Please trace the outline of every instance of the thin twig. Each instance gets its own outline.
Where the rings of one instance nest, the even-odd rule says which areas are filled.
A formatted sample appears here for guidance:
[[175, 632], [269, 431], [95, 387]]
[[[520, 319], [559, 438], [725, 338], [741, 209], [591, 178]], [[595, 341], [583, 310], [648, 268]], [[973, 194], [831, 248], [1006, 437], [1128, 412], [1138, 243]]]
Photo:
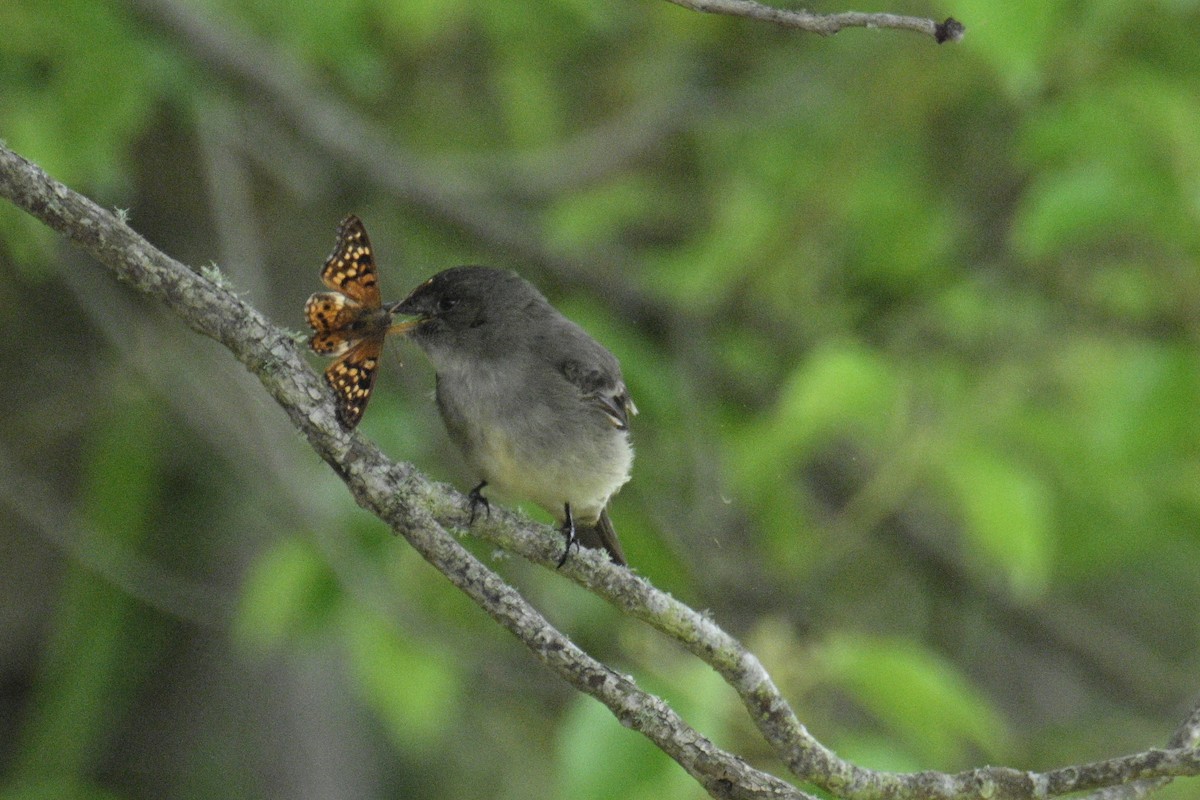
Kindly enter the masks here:
[[846, 28], [854, 27], [905, 30], [929, 35], [938, 43], [959, 41], [965, 33], [965, 26], [951, 17], [940, 23], [931, 19], [884, 13], [845, 12], [826, 14], [817, 14], [802, 10], [782, 9], [747, 0], [667, 0], [677, 5], [694, 11], [741, 17], [768, 22], [825, 36], [833, 35]]

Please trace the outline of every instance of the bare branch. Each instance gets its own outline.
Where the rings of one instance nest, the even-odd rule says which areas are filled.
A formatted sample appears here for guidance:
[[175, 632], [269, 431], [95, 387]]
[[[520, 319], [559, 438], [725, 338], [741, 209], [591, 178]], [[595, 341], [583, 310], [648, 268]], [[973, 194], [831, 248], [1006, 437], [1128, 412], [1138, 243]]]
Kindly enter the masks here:
[[1173, 734], [1168, 743], [1169, 748], [1197, 748], [1200, 744], [1200, 699], [1196, 699], [1189, 715]]
[[802, 10], [782, 9], [747, 0], [667, 0], [677, 5], [700, 12], [743, 17], [828, 36], [850, 27], [873, 28], [885, 28], [911, 31], [932, 36], [937, 43], [960, 41], [965, 33], [965, 26], [951, 17], [940, 23], [930, 19], [884, 13], [845, 12], [828, 14], [816, 14]]
[[[1085, 796], [1080, 800], [1139, 800], [1151, 794], [1171, 782], [1172, 778], [1155, 778], [1134, 781], [1125, 785], [1103, 788]], [[1200, 743], [1200, 699], [1197, 699], [1189, 715], [1174, 732], [1168, 742], [1168, 748], [1196, 748]]]
[[[175, 311], [191, 328], [222, 343], [259, 378], [320, 456], [342, 477], [359, 504], [388, 524], [485, 611], [522, 641], [535, 657], [576, 688], [603, 702], [622, 722], [643, 734], [679, 763], [715, 797], [808, 797], [805, 793], [719, 749], [680, 719], [666, 704], [592, 658], [551, 625], [511, 587], [462, 548], [446, 530], [464, 523], [463, 496], [424, 477], [411, 465], [389, 461], [373, 444], [340, 429], [328, 393], [305, 363], [293, 339], [226, 288], [219, 274], [199, 274], [159, 252], [112, 214], [53, 180], [31, 163], [0, 146], [0, 193], [88, 251], [121, 279]], [[1193, 748], [1200, 711], [1194, 712], [1171, 743], [1172, 747], [1039, 774], [1003, 768], [984, 768], [954, 775], [935, 773], [898, 774], [869, 771], [838, 758], [805, 730], [756, 658], [709, 619], [652, 587], [648, 582], [590, 552], [572, 559], [562, 572], [676, 639], [715, 668], [738, 691], [759, 728], [794, 773], [840, 797], [867, 800], [991, 798], [998, 800], [1031, 800], [1126, 783], [1200, 774], [1200, 750]], [[547, 566], [555, 564], [562, 544], [555, 534], [516, 515], [498, 510], [489, 521], [478, 524], [474, 533]]]

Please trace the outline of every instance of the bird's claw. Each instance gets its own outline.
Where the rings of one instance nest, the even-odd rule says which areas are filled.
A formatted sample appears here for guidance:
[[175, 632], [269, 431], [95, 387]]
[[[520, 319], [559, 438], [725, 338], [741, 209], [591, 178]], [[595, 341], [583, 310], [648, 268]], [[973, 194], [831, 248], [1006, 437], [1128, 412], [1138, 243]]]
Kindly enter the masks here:
[[565, 519], [560, 529], [565, 539], [565, 544], [563, 553], [557, 564], [556, 568], [560, 568], [565, 564], [573, 545], [577, 549], [581, 546], [578, 539], [572, 514], [569, 504], [565, 504]]
[[479, 507], [483, 507], [488, 518], [490, 519], [490, 503], [486, 497], [482, 495], [482, 490], [487, 486], [487, 482], [483, 481], [471, 490], [468, 495], [470, 507], [470, 514], [468, 522], [468, 527], [472, 526], [476, 520]]

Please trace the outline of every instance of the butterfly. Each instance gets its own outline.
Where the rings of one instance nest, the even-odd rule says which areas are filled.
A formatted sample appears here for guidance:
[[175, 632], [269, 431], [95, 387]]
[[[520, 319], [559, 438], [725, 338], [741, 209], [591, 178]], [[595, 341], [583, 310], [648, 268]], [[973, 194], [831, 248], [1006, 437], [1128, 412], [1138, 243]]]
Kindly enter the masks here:
[[352, 429], [359, 423], [371, 396], [386, 336], [390, 332], [404, 332], [412, 323], [391, 324], [394, 306], [383, 306], [374, 254], [365, 227], [357, 216], [349, 215], [339, 225], [336, 244], [321, 273], [322, 282], [333, 291], [312, 293], [305, 305], [305, 316], [314, 333], [309, 340], [309, 347], [318, 354], [337, 358], [323, 373], [335, 395], [337, 416], [345, 428]]

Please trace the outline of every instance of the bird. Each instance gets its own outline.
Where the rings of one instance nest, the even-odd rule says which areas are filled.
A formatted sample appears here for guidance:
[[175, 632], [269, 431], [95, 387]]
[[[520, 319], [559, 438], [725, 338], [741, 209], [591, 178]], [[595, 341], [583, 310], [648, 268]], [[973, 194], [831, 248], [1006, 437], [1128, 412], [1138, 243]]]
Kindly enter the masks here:
[[628, 564], [607, 509], [612, 496], [630, 479], [633, 456], [629, 433], [630, 418], [637, 413], [615, 356], [580, 327], [557, 311], [536, 287], [513, 271], [479, 266], [459, 266], [436, 273], [393, 308], [398, 315], [415, 316], [403, 333], [427, 355], [435, 371], [437, 405], [450, 437], [481, 480], [469, 494], [472, 523], [480, 506], [490, 513], [490, 505], [482, 490], [490, 486], [513, 499], [532, 501], [554, 516], [566, 541], [559, 568], [565, 563], [572, 546], [602, 547], [615, 564]]

